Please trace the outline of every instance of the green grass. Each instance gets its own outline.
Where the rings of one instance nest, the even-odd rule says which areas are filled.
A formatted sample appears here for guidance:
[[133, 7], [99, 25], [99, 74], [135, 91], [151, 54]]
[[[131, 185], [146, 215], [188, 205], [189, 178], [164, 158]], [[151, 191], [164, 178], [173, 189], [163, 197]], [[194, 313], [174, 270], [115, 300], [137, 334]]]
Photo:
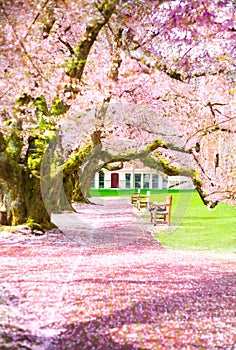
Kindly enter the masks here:
[[171, 232], [168, 231], [157, 234], [157, 237], [164, 246], [174, 249], [195, 250], [221, 252], [232, 252], [236, 253], [236, 206], [229, 206], [223, 203], [218, 205], [215, 209], [209, 210], [202, 202], [198, 194], [194, 191], [188, 210], [179, 225], [178, 228]]
[[[105, 197], [119, 197], [117, 196], [126, 197], [130, 197], [133, 193], [139, 191], [136, 189], [92, 189], [91, 188], [90, 193], [92, 197], [100, 197], [98, 196]], [[175, 194], [180, 192], [176, 190], [165, 190], [141, 189], [140, 193], [142, 195], [146, 194], [148, 190], [151, 192], [151, 200], [157, 200], [157, 198], [162, 198], [166, 194], [170, 194], [174, 193]], [[191, 191], [184, 191], [187, 192], [193, 192]]]
[[[157, 233], [156, 236], [163, 246], [174, 249], [206, 251], [236, 253], [236, 206], [229, 206], [223, 203], [218, 205], [215, 209], [209, 210], [202, 202], [196, 191], [158, 190], [151, 190], [151, 201], [163, 201], [166, 194], [173, 194], [173, 204], [171, 228]], [[107, 190], [102, 189], [91, 191], [92, 196], [122, 196], [129, 197], [135, 190], [121, 190], [117, 189]], [[149, 220], [150, 217], [148, 212], [140, 214], [144, 220]], [[142, 190], [141, 193], [145, 194], [147, 190]]]
[[[125, 197], [130, 197], [132, 193], [137, 192], [137, 190], [131, 189], [91, 189], [90, 192], [92, 197], [100, 197], [98, 196], [105, 197], [116, 197], [120, 196]], [[141, 193], [142, 194], [146, 194], [147, 190], [143, 190], [142, 188]], [[156, 191], [157, 193], [157, 190]]]

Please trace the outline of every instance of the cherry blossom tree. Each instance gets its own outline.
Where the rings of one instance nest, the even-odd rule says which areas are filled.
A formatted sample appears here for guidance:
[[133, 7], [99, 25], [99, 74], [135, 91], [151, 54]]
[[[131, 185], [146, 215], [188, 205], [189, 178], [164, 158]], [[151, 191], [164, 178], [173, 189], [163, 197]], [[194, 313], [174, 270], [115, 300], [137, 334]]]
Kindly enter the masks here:
[[[15, 225], [27, 222], [34, 227], [46, 229], [50, 227], [50, 211], [52, 207], [46, 209], [42, 196], [42, 180], [49, 184], [62, 182], [67, 196], [56, 200], [63, 207], [66, 201], [87, 199], [90, 182], [95, 172], [103, 168], [113, 169], [132, 159], [141, 159], [143, 163], [163, 171], [169, 175], [184, 174], [191, 177], [205, 204], [212, 206], [223, 200], [235, 201], [234, 173], [235, 121], [235, 86], [233, 80], [235, 73], [235, 3], [230, 0], [153, 1], [117, 0], [90, 1], [82, 0], [62, 1], [58, 0], [36, 1], [27, 0], [23, 2], [3, 1], [0, 6], [1, 46], [0, 62], [3, 73], [1, 80], [0, 184], [1, 224]], [[227, 167], [216, 173], [215, 168], [209, 168], [209, 158], [204, 154], [211, 137], [220, 140], [229, 134], [231, 141], [227, 155]], [[62, 123], [68, 123], [72, 119], [79, 125], [88, 125], [61, 155], [62, 141], [59, 136]], [[124, 148], [117, 153], [112, 150], [112, 145], [117, 137], [122, 138]], [[114, 105], [119, 106], [128, 104], [130, 110], [123, 115], [114, 110]], [[53, 153], [54, 158], [48, 173], [44, 175], [46, 161], [51, 159]], [[58, 187], [46, 187], [54, 199]], [[137, 108], [132, 110], [132, 106], [140, 106], [142, 112], [137, 113]], [[146, 107], [153, 111], [146, 116]], [[173, 135], [173, 127], [178, 131], [178, 135]], [[194, 166], [187, 167], [190, 158]], [[129, 146], [133, 141], [133, 148]]]

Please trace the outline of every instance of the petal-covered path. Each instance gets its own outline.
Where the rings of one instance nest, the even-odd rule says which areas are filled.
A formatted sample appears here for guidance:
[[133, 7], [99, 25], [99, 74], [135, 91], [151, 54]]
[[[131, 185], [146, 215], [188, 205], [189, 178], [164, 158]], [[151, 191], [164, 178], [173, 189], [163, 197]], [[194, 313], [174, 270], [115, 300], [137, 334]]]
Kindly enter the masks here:
[[54, 216], [54, 220], [64, 232], [52, 231], [42, 236], [27, 235], [24, 230], [16, 234], [2, 234], [0, 238], [0, 276], [1, 280], [0, 293], [0, 349], [62, 350], [155, 349], [205, 349], [209, 350], [222, 349], [232, 350], [236, 348], [236, 288], [235, 261], [232, 257], [166, 250], [153, 237], [148, 231], [149, 225], [142, 222], [133, 212], [126, 199], [107, 199], [95, 205], [81, 205], [76, 207], [78, 213], [68, 213]]

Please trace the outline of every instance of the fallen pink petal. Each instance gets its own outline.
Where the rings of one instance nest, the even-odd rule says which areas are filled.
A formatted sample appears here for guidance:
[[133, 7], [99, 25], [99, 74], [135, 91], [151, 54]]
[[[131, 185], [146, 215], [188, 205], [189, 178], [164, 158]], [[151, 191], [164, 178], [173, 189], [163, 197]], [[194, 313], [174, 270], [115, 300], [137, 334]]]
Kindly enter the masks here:
[[[125, 223], [114, 225], [121, 212], [120, 204], [124, 199], [108, 199], [100, 210], [103, 217], [104, 228], [96, 227], [97, 237], [83, 245], [79, 241], [81, 228], [74, 226], [74, 231], [69, 228], [64, 233], [51, 231], [39, 238], [13, 234], [6, 238], [1, 237], [1, 306], [1, 338], [7, 340], [10, 349], [55, 350], [106, 349], [234, 349], [236, 339], [235, 308], [235, 260], [232, 255], [226, 256], [164, 249], [147, 229], [146, 225], [134, 214], [130, 205], [126, 202], [126, 218]], [[85, 205], [77, 206], [77, 216], [81, 218], [86, 215], [87, 220], [98, 220], [96, 206]], [[108, 208], [116, 208], [111, 221]]]

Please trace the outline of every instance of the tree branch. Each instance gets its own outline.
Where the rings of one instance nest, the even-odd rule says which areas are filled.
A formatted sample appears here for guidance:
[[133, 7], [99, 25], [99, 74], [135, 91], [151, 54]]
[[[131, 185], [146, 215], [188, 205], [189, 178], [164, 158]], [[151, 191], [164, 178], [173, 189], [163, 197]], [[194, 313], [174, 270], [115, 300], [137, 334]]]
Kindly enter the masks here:
[[214, 124], [204, 128], [198, 130], [186, 140], [185, 145], [186, 146], [189, 141], [198, 134], [201, 134], [201, 136], [205, 136], [206, 135], [217, 131], [226, 132], [233, 134], [235, 134], [236, 132], [226, 128], [222, 128], [219, 126], [225, 123], [229, 122], [235, 119], [236, 119], [236, 117], [231, 117], [233, 118], [227, 118], [229, 119], [220, 122], [216, 125]]
[[2, 8], [2, 10], [8, 22], [12, 29], [15, 36], [19, 43], [22, 50], [29, 60], [33, 67], [35, 69], [39, 76], [40, 76], [44, 79], [45, 79], [42, 73], [36, 65], [35, 65], [24, 44], [18, 35], [15, 28], [8, 15], [8, 14], [1, 3], [0, 4], [0, 8]]
[[123, 29], [119, 28], [116, 33], [114, 37], [114, 53], [113, 53], [111, 66], [109, 76], [112, 80], [116, 82], [118, 81], [119, 69], [121, 65], [122, 61], [121, 55], [120, 54], [120, 50], [122, 46], [122, 35]]
[[60, 38], [58, 38], [61, 43], [66, 46], [69, 51], [71, 55], [75, 55], [75, 51], [74, 50], [70, 44], [71, 43], [69, 43], [65, 41], [59, 37]]
[[[27, 35], [26, 33], [25, 38], [27, 37], [29, 33], [32, 28], [32, 27], [35, 23], [39, 17], [40, 15], [40, 11], [39, 11], [34, 18], [30, 26], [27, 31]], [[41, 11], [44, 9], [47, 4], [48, 4], [49, 0], [46, 0], [42, 6]]]
[[110, 166], [108, 163], [107, 165], [102, 168], [104, 168], [109, 171], [114, 171], [123, 169], [123, 167], [124, 163], [122, 162], [120, 162], [120, 164], [116, 166]]
[[73, 59], [67, 64], [66, 73], [69, 76], [73, 79], [80, 81], [82, 77], [89, 53], [93, 45], [96, 40], [99, 33], [104, 26], [109, 20], [115, 10], [118, 0], [107, 0], [98, 6], [98, 9], [101, 15], [99, 17], [95, 18], [87, 25], [84, 37], [79, 43], [78, 46], [73, 49], [75, 53]]

